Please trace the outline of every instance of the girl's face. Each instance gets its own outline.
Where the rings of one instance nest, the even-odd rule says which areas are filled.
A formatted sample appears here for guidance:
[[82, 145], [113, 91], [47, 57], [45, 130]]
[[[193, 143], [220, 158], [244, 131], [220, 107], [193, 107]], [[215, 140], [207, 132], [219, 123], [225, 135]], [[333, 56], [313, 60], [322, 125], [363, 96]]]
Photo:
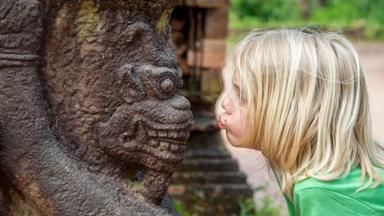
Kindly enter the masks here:
[[241, 140], [243, 140], [247, 133], [247, 124], [248, 122], [246, 116], [246, 103], [240, 101], [240, 95], [238, 82], [237, 76], [234, 76], [234, 80], [226, 85], [232, 85], [228, 88], [227, 86], [222, 94], [219, 99], [216, 105], [216, 112], [218, 127], [225, 130], [228, 141], [234, 146], [241, 147], [242, 145]]

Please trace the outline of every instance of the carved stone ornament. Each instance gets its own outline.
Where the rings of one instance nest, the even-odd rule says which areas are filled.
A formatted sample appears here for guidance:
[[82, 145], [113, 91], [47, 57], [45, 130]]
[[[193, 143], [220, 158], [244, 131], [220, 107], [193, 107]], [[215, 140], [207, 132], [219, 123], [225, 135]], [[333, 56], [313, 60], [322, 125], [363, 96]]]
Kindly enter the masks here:
[[177, 92], [182, 86], [181, 72], [178, 66], [168, 21], [177, 0], [0, 0], [0, 215], [62, 216], [93, 215], [101, 216], [128, 215], [177, 215], [165, 195], [173, 172], [182, 159], [192, 120], [189, 101]]

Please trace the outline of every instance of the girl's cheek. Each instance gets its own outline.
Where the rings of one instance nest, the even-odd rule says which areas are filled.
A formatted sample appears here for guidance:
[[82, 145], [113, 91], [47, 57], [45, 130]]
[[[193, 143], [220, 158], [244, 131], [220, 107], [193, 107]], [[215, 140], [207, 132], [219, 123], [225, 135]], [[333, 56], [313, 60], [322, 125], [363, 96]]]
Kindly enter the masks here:
[[242, 127], [242, 131], [245, 131], [248, 127], [250, 119], [246, 116], [248, 116], [245, 112], [241, 112], [239, 122], [241, 122]]

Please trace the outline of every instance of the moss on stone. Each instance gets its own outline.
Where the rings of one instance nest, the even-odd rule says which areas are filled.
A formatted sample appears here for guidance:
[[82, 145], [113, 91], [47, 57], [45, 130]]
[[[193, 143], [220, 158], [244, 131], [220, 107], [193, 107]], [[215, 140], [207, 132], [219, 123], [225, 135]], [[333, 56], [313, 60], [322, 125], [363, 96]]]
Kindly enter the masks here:
[[158, 33], [158, 34], [163, 35], [166, 33], [166, 29], [169, 21], [169, 18], [172, 12], [172, 9], [168, 9], [164, 10], [158, 22], [157, 21], [156, 29]]
[[101, 19], [99, 12], [98, 7], [94, 2], [93, 0], [82, 0], [79, 11], [76, 18], [76, 28], [78, 32], [79, 38], [82, 41], [87, 41], [90, 37], [91, 39], [96, 31]]

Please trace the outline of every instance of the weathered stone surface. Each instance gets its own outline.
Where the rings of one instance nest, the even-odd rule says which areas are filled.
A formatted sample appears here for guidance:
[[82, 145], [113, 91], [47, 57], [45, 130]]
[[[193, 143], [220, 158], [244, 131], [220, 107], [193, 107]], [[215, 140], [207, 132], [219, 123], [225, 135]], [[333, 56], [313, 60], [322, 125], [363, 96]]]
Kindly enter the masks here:
[[178, 214], [171, 209], [169, 199], [163, 199], [176, 165], [181, 162], [192, 119], [189, 102], [176, 92], [182, 87], [181, 73], [177, 63], [168, 25], [169, 15], [177, 1], [110, 0], [106, 1], [92, 0], [1, 0], [0, 5], [0, 204], [0, 215], [58, 215], [62, 216], [87, 215], [157, 215]]

